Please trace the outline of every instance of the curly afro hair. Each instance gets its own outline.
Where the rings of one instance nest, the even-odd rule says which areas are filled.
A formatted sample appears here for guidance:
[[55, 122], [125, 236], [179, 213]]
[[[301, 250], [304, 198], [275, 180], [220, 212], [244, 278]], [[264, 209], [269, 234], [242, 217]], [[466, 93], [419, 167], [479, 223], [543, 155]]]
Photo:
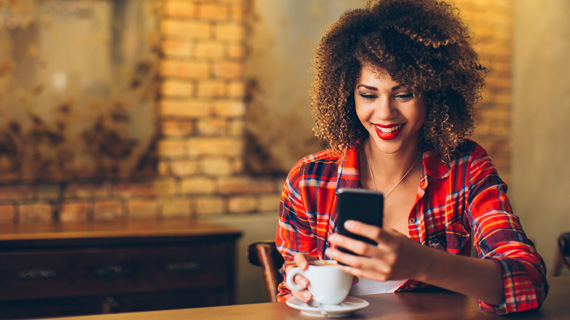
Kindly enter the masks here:
[[320, 41], [313, 64], [314, 81], [311, 91], [313, 112], [315, 117], [314, 135], [328, 143], [330, 148], [337, 150], [344, 146], [351, 145], [367, 134], [355, 112], [354, 91], [362, 66], [370, 65], [385, 68], [395, 81], [410, 87], [414, 92], [425, 96], [428, 110], [421, 136], [421, 147], [436, 149], [444, 161], [448, 161], [459, 144], [471, 134], [474, 126], [475, 105], [483, 88], [486, 69], [479, 64], [479, 58], [472, 45], [468, 29], [459, 16], [458, 10], [443, 2], [434, 0], [371, 0], [362, 8], [347, 11], [336, 21], [329, 26]]

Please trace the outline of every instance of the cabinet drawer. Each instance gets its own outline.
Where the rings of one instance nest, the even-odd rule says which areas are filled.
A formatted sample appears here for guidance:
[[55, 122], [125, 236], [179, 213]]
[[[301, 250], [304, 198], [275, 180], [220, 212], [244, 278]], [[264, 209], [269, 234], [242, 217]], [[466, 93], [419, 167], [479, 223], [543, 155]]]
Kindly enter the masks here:
[[34, 252], [0, 253], [0, 282], [3, 288], [0, 292], [0, 300], [34, 299], [39, 298], [127, 293], [214, 287], [225, 287], [232, 279], [232, 269], [229, 252], [231, 245], [224, 243], [191, 245], [120, 248]]

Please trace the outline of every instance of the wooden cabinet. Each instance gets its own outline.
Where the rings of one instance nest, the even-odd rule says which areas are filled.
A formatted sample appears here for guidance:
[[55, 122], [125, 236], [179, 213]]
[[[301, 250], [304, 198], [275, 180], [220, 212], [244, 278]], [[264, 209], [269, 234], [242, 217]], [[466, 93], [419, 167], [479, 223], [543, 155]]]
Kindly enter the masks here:
[[154, 221], [139, 221], [96, 223], [65, 223], [0, 227], [0, 318], [14, 318], [45, 317], [199, 307], [231, 304], [234, 298], [235, 284], [236, 242], [241, 234], [239, 230], [203, 222], [186, 220]]

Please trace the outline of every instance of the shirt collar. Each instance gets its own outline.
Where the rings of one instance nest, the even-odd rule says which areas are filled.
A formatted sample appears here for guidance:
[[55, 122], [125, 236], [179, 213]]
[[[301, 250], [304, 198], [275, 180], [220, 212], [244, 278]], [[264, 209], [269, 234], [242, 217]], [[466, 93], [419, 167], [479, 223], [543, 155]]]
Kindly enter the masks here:
[[[353, 145], [349, 147], [345, 147], [342, 151], [342, 156], [338, 172], [338, 177], [337, 190], [340, 188], [362, 188], [359, 171], [359, 152], [362, 140], [364, 139], [360, 139]], [[420, 184], [425, 187], [427, 182], [427, 175], [434, 179], [444, 179], [448, 177], [450, 173], [450, 167], [448, 163], [443, 162], [438, 152], [433, 149], [428, 149], [423, 152], [422, 160], [423, 172]]]

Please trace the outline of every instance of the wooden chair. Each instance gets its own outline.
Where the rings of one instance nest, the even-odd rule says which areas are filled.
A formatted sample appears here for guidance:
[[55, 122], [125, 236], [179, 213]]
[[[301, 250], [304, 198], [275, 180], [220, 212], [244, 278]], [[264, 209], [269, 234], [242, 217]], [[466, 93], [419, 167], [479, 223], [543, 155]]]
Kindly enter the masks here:
[[271, 302], [278, 302], [276, 297], [279, 283], [283, 281], [283, 277], [279, 272], [279, 270], [283, 264], [284, 260], [283, 258], [277, 249], [274, 241], [256, 241], [248, 245], [247, 257], [249, 262], [253, 265], [262, 267], [268, 297]]
[[553, 276], [559, 276], [561, 272], [562, 266], [565, 265], [570, 271], [570, 232], [561, 234], [558, 238], [558, 247], [556, 251], [556, 256], [553, 270]]

